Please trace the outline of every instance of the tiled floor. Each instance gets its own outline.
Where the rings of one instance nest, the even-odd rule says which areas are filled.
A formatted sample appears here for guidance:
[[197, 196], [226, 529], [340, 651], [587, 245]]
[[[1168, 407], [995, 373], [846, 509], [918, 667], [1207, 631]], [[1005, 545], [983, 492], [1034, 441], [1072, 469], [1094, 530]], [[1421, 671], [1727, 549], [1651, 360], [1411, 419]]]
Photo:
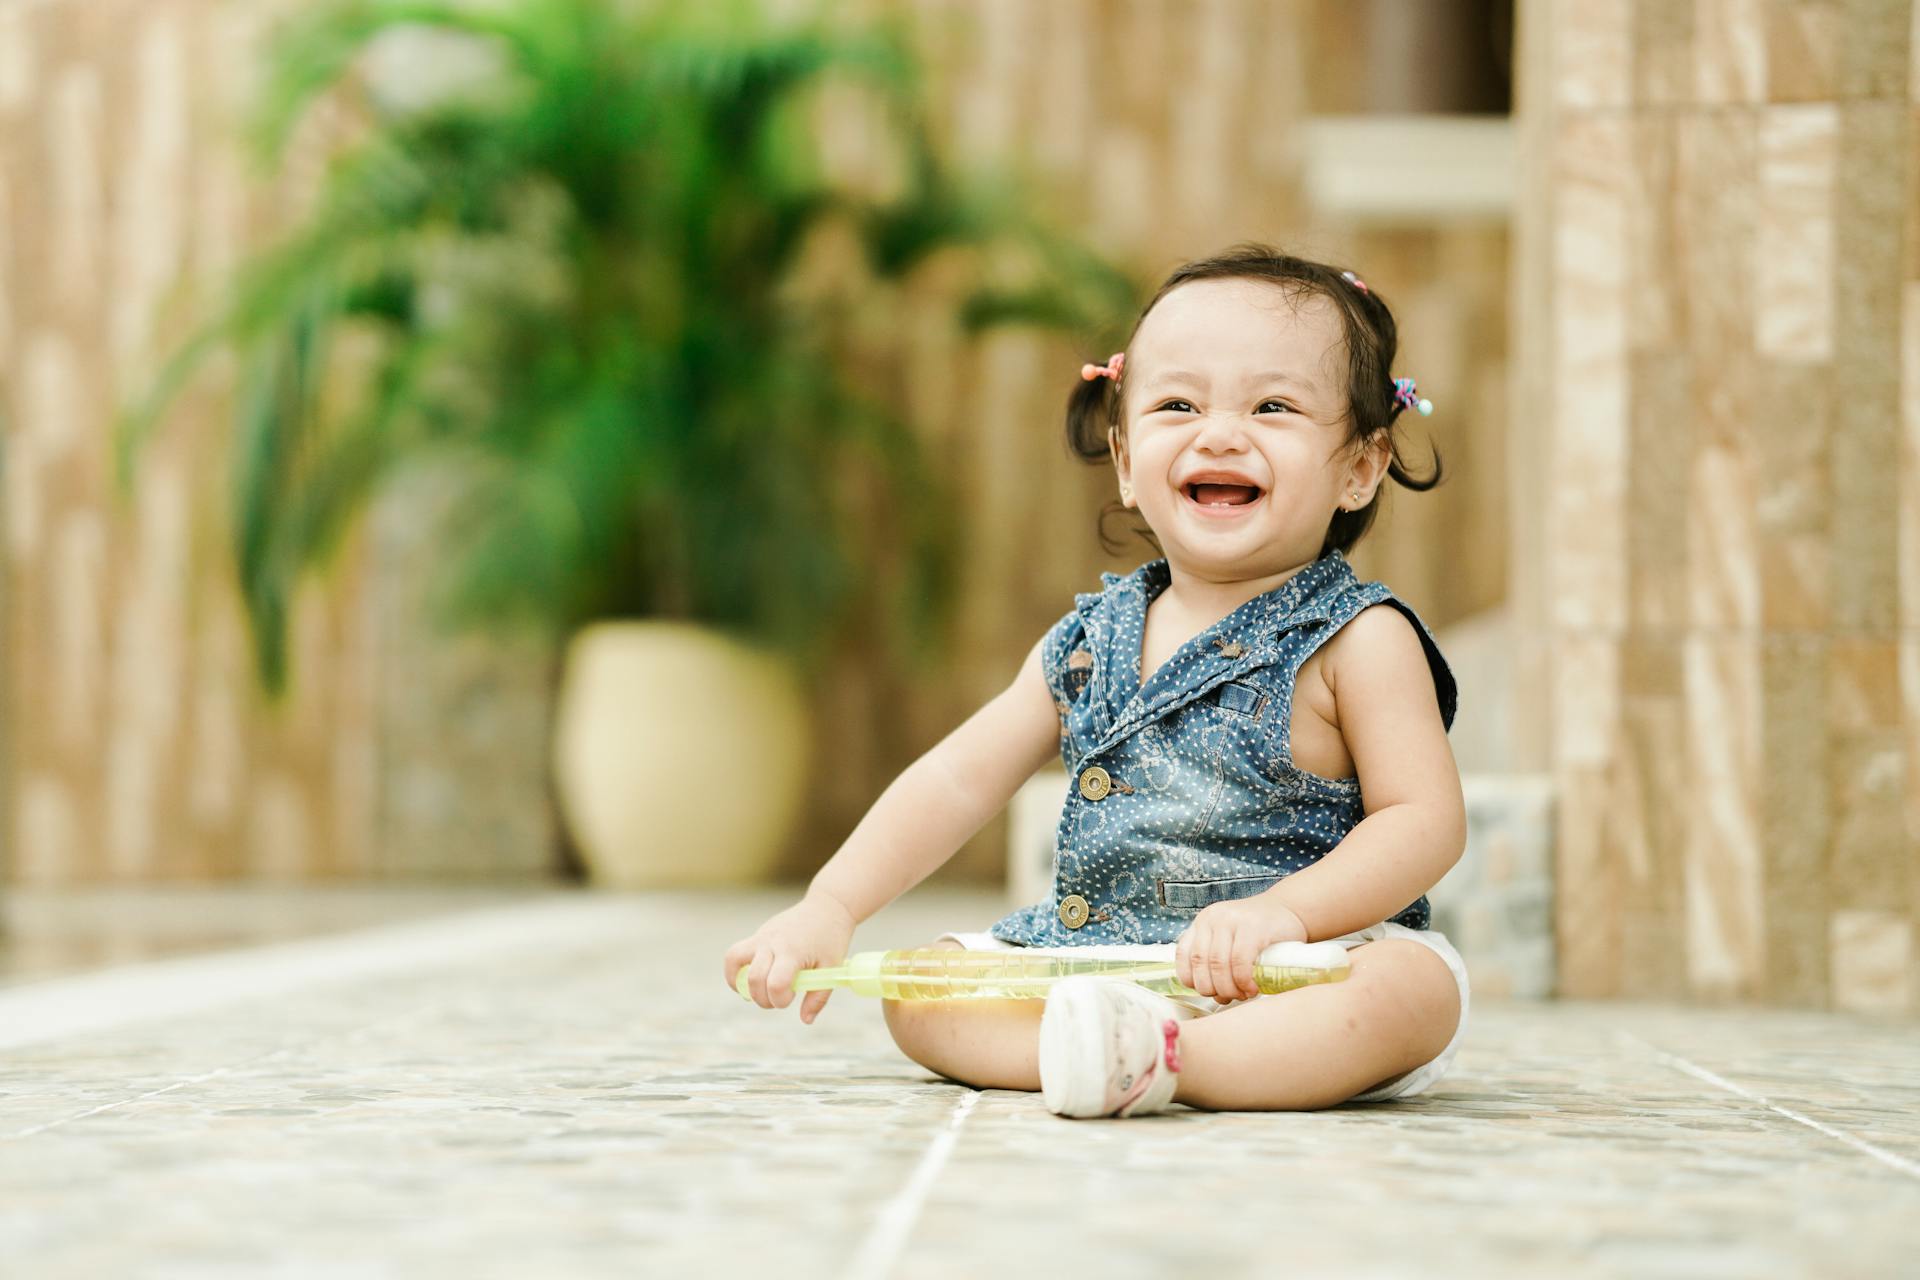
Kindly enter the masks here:
[[[1920, 1240], [1920, 1027], [1837, 1016], [1607, 1004], [1506, 1004], [1477, 997], [1454, 1072], [1416, 1100], [1303, 1114], [1170, 1113], [1128, 1122], [1065, 1122], [1025, 1093], [963, 1089], [921, 1070], [892, 1048], [875, 1002], [838, 993], [815, 1026], [743, 1003], [721, 985], [721, 950], [788, 900], [773, 894], [622, 897], [545, 893], [516, 906], [418, 895], [354, 933], [346, 910], [281, 942], [0, 987], [0, 1274], [28, 1276], [582, 1276], [975, 1277], [1013, 1269], [1110, 1275], [1912, 1276]], [[921, 890], [861, 928], [855, 948], [909, 945], [999, 913], [998, 899]]]

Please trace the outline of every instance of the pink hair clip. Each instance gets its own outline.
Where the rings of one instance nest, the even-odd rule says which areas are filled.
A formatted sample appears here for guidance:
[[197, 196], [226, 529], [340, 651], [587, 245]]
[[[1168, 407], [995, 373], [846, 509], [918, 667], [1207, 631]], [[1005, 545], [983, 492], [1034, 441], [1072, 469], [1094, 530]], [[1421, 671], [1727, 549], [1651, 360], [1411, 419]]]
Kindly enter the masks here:
[[1363, 293], [1371, 293], [1367, 286], [1353, 271], [1341, 271], [1341, 277]]
[[1121, 376], [1125, 359], [1124, 352], [1112, 354], [1105, 366], [1088, 363], [1082, 365], [1081, 375], [1083, 379], [1089, 381], [1102, 376], [1110, 377], [1117, 382]]

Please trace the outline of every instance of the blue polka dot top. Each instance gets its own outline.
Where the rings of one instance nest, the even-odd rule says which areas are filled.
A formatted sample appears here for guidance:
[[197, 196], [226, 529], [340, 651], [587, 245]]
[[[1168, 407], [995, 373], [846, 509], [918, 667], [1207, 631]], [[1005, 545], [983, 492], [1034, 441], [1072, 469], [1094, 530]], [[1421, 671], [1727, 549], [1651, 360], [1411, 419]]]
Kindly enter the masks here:
[[[1171, 581], [1166, 560], [1155, 560], [1126, 575], [1102, 574], [1103, 591], [1081, 595], [1042, 641], [1042, 668], [1061, 715], [1061, 753], [1070, 778], [1056, 837], [1052, 898], [1012, 912], [990, 927], [996, 939], [1035, 946], [1173, 942], [1207, 904], [1256, 894], [1329, 853], [1364, 816], [1358, 778], [1328, 779], [1295, 766], [1289, 744], [1295, 676], [1306, 659], [1364, 608], [1394, 604], [1412, 621], [1427, 654], [1444, 722], [1450, 729], [1457, 704], [1454, 678], [1426, 625], [1382, 583], [1357, 581], [1345, 557], [1335, 549], [1186, 642], [1140, 686], [1140, 667], [1147, 606]], [[1429, 928], [1429, 903], [1424, 895], [1390, 918], [1412, 929]]]

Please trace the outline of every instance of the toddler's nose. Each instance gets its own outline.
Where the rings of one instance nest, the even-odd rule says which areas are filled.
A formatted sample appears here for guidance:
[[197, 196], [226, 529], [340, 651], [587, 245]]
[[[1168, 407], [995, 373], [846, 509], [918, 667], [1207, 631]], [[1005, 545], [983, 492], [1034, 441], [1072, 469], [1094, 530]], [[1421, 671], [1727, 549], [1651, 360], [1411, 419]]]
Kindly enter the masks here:
[[1217, 447], [1229, 444], [1244, 444], [1248, 424], [1242, 414], [1231, 410], [1213, 410], [1202, 415], [1199, 432], [1196, 438], [1196, 444], [1211, 444]]

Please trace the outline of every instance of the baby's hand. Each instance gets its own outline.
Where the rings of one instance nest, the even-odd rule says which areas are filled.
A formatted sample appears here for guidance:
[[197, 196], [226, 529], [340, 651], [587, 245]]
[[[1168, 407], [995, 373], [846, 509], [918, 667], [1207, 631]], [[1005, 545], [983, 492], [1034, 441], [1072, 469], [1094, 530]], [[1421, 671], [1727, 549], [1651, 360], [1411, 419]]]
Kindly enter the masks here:
[[1290, 909], [1263, 894], [1214, 904], [1202, 910], [1177, 942], [1176, 975], [1180, 982], [1223, 1004], [1260, 995], [1254, 979], [1254, 962], [1260, 953], [1275, 942], [1307, 940], [1307, 930], [1300, 918]]
[[[799, 970], [836, 964], [843, 960], [856, 923], [842, 904], [826, 893], [810, 893], [801, 902], [769, 919], [752, 935], [733, 944], [724, 954], [723, 971], [728, 990], [736, 990], [737, 973], [744, 966], [749, 966], [749, 989], [752, 999], [763, 1008], [784, 1008], [792, 1001], [794, 976]], [[811, 1024], [832, 992], [821, 990], [807, 993], [801, 1008], [802, 1022]]]

